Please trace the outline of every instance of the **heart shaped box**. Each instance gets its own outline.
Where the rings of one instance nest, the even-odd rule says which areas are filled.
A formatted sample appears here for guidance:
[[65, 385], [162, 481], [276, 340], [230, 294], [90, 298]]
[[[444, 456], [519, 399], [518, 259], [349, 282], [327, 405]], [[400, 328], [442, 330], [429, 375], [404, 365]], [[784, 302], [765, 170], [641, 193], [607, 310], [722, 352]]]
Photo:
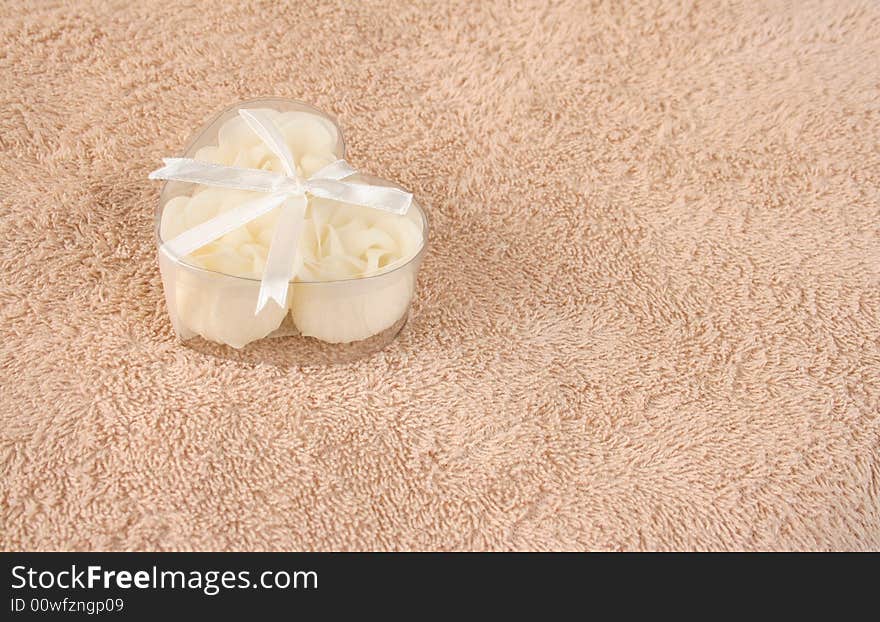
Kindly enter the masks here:
[[[199, 267], [189, 257], [177, 258], [163, 251], [163, 218], [169, 201], [177, 197], [193, 195], [197, 187], [191, 183], [170, 181], [163, 185], [155, 220], [155, 226], [160, 268], [168, 310], [177, 336], [191, 346], [217, 355], [261, 361], [305, 364], [346, 362], [374, 353], [393, 341], [406, 322], [419, 268], [427, 245], [429, 227], [425, 213], [414, 199], [406, 216], [421, 230], [421, 244], [416, 253], [388, 270], [367, 276], [334, 280], [301, 280], [297, 277], [290, 283], [285, 310], [270, 303], [258, 315], [254, 315], [261, 280]], [[345, 145], [341, 131], [333, 117], [305, 103], [290, 99], [262, 98], [239, 103], [224, 110], [200, 129], [186, 146], [182, 157], [194, 158], [201, 148], [219, 145], [219, 128], [238, 115], [240, 109], [268, 109], [282, 113], [295, 112], [313, 115], [335, 131], [337, 138], [333, 153], [338, 160], [345, 158]], [[395, 183], [359, 173], [352, 181], [400, 188]]]

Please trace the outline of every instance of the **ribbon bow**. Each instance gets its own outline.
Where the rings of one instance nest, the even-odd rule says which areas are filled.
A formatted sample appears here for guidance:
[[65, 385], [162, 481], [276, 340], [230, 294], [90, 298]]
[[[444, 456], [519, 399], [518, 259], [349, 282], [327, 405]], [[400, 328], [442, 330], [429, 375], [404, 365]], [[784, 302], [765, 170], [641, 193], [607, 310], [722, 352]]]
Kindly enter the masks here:
[[263, 170], [218, 165], [187, 158], [163, 158], [165, 166], [149, 174], [150, 179], [181, 181], [213, 186], [262, 192], [268, 195], [234, 208], [200, 224], [163, 243], [162, 248], [173, 257], [181, 258], [276, 208], [281, 210], [269, 248], [265, 269], [262, 277], [255, 315], [261, 311], [271, 298], [282, 308], [286, 305], [288, 286], [295, 274], [294, 261], [307, 206], [307, 195], [329, 199], [403, 215], [411, 206], [412, 194], [396, 188], [342, 181], [358, 172], [343, 160], [337, 160], [305, 179], [297, 175], [295, 161], [282, 134], [273, 121], [260, 111], [241, 109], [239, 113], [249, 127], [281, 162], [284, 174]]

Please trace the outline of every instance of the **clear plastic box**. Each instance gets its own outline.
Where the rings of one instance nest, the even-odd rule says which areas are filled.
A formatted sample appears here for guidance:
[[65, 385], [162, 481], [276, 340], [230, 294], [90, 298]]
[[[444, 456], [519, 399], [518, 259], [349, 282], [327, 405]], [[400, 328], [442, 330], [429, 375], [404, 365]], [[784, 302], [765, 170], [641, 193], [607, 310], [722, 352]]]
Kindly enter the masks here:
[[[427, 245], [429, 224], [422, 209], [415, 200], [407, 215], [422, 231], [422, 244], [415, 256], [387, 271], [366, 277], [331, 281], [301, 281], [296, 277], [290, 284], [286, 310], [270, 304], [258, 315], [254, 316], [260, 284], [259, 280], [207, 270], [171, 256], [162, 249], [161, 226], [164, 207], [172, 198], [193, 193], [194, 184], [171, 181], [163, 185], [155, 220], [155, 227], [160, 267], [168, 310], [176, 335], [191, 347], [204, 352], [233, 359], [280, 364], [305, 364], [346, 362], [372, 354], [392, 342], [406, 322], [419, 268]], [[200, 129], [184, 150], [183, 157], [192, 157], [202, 147], [217, 144], [219, 128], [242, 108], [270, 108], [281, 112], [302, 111], [319, 116], [335, 126], [338, 138], [335, 153], [338, 158], [345, 158], [345, 146], [341, 131], [330, 115], [298, 101], [272, 98], [246, 101], [226, 109]], [[362, 174], [349, 179], [379, 185], [399, 187], [388, 181]]]

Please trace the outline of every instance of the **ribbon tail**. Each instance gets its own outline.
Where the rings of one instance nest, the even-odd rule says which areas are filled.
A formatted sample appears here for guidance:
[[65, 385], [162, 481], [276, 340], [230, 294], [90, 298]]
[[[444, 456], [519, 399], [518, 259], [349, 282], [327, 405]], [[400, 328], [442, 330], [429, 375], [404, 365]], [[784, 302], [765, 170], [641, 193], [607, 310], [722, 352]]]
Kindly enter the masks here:
[[263, 192], [273, 192], [286, 182], [286, 177], [278, 173], [257, 169], [249, 169], [215, 164], [187, 158], [167, 158], [163, 160], [165, 166], [150, 173], [149, 178], [155, 180], [179, 181], [212, 186]]
[[315, 196], [351, 204], [363, 206], [400, 215], [406, 214], [412, 202], [413, 197], [411, 193], [392, 187], [348, 182], [329, 179], [319, 179], [311, 178], [305, 184], [307, 192]]
[[295, 258], [303, 226], [307, 202], [305, 196], [294, 196], [287, 199], [283, 204], [270, 245], [266, 264], [261, 283], [255, 314], [259, 314], [271, 299], [282, 308], [286, 307], [288, 289], [295, 272]]
[[171, 240], [164, 243], [162, 248], [174, 258], [181, 258], [276, 208], [283, 203], [287, 195], [281, 194], [275, 194], [267, 197], [262, 197], [221, 214], [180, 234]]

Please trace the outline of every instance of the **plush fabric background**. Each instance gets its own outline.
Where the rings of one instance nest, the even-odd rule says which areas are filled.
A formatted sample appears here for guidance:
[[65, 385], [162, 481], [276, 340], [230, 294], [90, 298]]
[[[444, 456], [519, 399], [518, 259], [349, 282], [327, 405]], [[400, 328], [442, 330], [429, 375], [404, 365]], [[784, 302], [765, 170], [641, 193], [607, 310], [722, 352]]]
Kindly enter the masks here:
[[[2, 547], [56, 549], [878, 549], [880, 536], [880, 4], [872, 1], [780, 2], [339, 2], [94, 3], [2, 2], [0, 25], [0, 241], [0, 411], [2, 415]], [[430, 211], [434, 231], [410, 322], [397, 343], [370, 359], [335, 367], [288, 367], [212, 357], [177, 344], [165, 313], [152, 222], [160, 185], [145, 178], [163, 156], [177, 153], [196, 126], [230, 103], [259, 95], [294, 96], [336, 113], [346, 133], [352, 164], [410, 187]]]

